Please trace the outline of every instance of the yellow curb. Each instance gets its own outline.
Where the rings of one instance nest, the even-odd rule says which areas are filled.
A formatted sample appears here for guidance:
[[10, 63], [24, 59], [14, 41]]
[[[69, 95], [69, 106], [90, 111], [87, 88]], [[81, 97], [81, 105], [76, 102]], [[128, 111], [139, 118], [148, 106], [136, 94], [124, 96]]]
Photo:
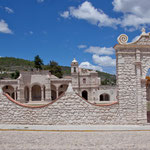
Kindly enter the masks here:
[[132, 131], [132, 132], [135, 131], [139, 131], [137, 132], [144, 131], [150, 131], [150, 130], [38, 130], [24, 129], [0, 129], [0, 131], [34, 131], [43, 132], [41, 131], [46, 132], [120, 132], [129, 131], [127, 132]]

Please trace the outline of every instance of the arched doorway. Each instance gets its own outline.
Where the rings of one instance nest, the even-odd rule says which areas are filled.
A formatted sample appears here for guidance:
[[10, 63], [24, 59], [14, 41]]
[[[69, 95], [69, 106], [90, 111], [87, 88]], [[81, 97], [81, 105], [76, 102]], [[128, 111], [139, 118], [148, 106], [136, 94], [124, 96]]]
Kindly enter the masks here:
[[58, 96], [62, 95], [65, 91], [66, 93], [66, 91], [68, 87], [68, 85], [64, 84], [62, 85], [60, 85], [58, 89]]
[[24, 89], [24, 98], [26, 103], [29, 102], [29, 88], [26, 86]]
[[87, 100], [88, 100], [88, 93], [85, 89], [83, 92], [82, 90], [82, 97]]
[[14, 99], [15, 97], [14, 88], [12, 86], [8, 85], [7, 85], [2, 88], [2, 89], [4, 93], [6, 93]]
[[38, 85], [34, 85], [32, 88], [32, 101], [41, 101], [41, 87]]
[[54, 100], [57, 98], [56, 90], [56, 86], [52, 84], [51, 87], [51, 99]]

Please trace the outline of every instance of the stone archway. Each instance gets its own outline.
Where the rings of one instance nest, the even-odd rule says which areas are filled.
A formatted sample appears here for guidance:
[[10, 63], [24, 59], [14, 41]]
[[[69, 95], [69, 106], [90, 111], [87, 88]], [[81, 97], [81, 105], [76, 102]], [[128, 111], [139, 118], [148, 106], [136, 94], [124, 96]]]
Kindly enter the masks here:
[[2, 89], [4, 93], [6, 93], [14, 99], [15, 99], [15, 94], [14, 87], [11, 86], [11, 85], [7, 85], [2, 88]]
[[32, 101], [41, 101], [41, 87], [38, 85], [34, 85], [32, 88]]
[[[145, 124], [147, 123], [147, 110], [146, 105], [147, 107], [147, 102], [146, 81], [145, 79], [147, 71], [150, 66], [150, 37], [148, 32], [147, 34], [143, 28], [142, 33], [138, 39], [135, 42], [127, 43], [128, 39], [128, 35], [122, 34], [118, 37], [118, 44], [115, 45], [114, 48], [116, 51], [116, 69], [117, 75], [116, 73], [117, 79], [117, 83], [118, 87], [117, 96], [118, 100], [123, 107], [125, 103], [127, 106], [128, 104], [128, 109], [125, 110], [125, 107], [124, 109], [124, 113], [128, 111], [129, 110], [134, 110], [136, 114], [130, 114], [131, 117], [132, 115], [131, 123], [136, 117], [136, 123], [140, 123]], [[130, 105], [130, 103], [134, 103], [136, 105]]]
[[87, 100], [88, 100], [88, 93], [85, 89], [83, 92], [82, 90], [82, 97]]

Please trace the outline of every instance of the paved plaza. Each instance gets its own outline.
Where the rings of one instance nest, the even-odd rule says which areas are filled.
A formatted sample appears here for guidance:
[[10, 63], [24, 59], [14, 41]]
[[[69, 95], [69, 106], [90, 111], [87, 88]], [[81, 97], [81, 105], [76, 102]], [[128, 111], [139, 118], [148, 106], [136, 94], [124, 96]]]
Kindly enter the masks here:
[[150, 148], [150, 131], [71, 131], [62, 131], [58, 132], [50, 131], [0, 131], [0, 150], [149, 150]]

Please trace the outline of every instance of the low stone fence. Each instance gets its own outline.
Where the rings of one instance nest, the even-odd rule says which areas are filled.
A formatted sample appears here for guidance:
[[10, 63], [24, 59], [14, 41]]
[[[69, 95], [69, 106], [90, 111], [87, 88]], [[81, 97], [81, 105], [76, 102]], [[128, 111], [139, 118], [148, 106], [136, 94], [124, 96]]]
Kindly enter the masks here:
[[[93, 104], [89, 102], [73, 92], [69, 87], [65, 94], [61, 97], [50, 103], [42, 106], [30, 106], [17, 102], [7, 95], [0, 94], [0, 124], [21, 124], [26, 125], [24, 124], [33, 125], [119, 125], [119, 124], [123, 125], [128, 124], [133, 125], [138, 124], [136, 109], [135, 110], [134, 111], [130, 105], [127, 106], [125, 102], [123, 101], [117, 102], [111, 102], [107, 104]], [[145, 124], [146, 123], [144, 119], [143, 124]], [[136, 108], [136, 106], [134, 103], [135, 107]]]
[[95, 105], [88, 102], [76, 94], [72, 91], [67, 91], [62, 97], [56, 100], [55, 101], [44, 106], [33, 107], [29, 107], [23, 104], [17, 103], [19, 102], [14, 102], [8, 95], [6, 96], [2, 94], [0, 96], [0, 124], [19, 124], [40, 125], [88, 125], [109, 124], [119, 124], [119, 119], [118, 102], [113, 103], [111, 104]]

